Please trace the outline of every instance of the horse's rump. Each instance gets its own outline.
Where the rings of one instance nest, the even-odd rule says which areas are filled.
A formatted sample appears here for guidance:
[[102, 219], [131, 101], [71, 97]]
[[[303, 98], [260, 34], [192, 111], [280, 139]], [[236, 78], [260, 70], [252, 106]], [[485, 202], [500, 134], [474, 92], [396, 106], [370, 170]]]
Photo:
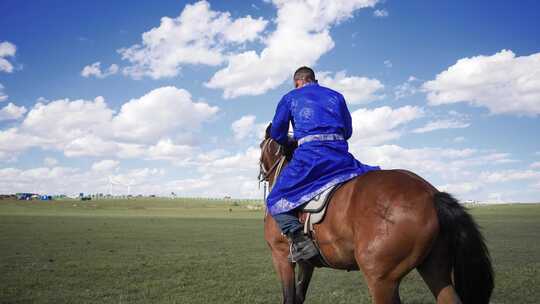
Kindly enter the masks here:
[[[321, 252], [331, 265], [335, 268], [354, 270], [358, 269], [358, 260], [371, 255], [377, 256], [390, 255], [402, 250], [401, 245], [415, 247], [407, 241], [420, 239], [431, 244], [434, 233], [438, 228], [435, 209], [433, 205], [433, 196], [437, 191], [434, 187], [416, 175], [404, 170], [381, 170], [372, 171], [346, 182], [335, 192], [328, 205], [326, 215], [322, 222], [314, 226], [314, 238], [320, 246]], [[418, 256], [423, 248], [411, 248], [412, 254]]]

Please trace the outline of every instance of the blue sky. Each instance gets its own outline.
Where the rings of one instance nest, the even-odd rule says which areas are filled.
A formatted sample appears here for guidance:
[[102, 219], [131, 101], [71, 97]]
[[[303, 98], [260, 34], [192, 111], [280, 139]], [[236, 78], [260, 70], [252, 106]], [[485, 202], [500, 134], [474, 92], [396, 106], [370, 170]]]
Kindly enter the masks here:
[[260, 197], [256, 182], [259, 132], [271, 119], [279, 98], [291, 89], [291, 73], [303, 63], [315, 67], [320, 83], [341, 91], [347, 99], [354, 119], [355, 136], [350, 141], [351, 151], [361, 161], [386, 168], [404, 168], [415, 171], [440, 188], [451, 192], [464, 200], [540, 202], [540, 120], [540, 43], [537, 32], [539, 4], [530, 0], [511, 5], [506, 1], [386, 1], [366, 0], [344, 1], [162, 1], [156, 2], [100, 1], [4, 1], [0, 2], [0, 192], [34, 191], [52, 193], [109, 192], [109, 177], [114, 180], [113, 193], [125, 193], [129, 183], [135, 193], [176, 194], [187, 196], [213, 196]]

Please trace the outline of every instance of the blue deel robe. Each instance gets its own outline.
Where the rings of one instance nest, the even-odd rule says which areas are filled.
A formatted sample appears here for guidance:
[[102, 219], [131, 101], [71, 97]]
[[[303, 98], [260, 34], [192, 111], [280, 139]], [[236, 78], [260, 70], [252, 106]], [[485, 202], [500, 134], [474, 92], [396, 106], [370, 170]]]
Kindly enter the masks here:
[[357, 160], [348, 151], [348, 145], [346, 140], [350, 138], [352, 134], [351, 116], [344, 98], [340, 93], [314, 83], [310, 83], [300, 88], [295, 89], [284, 96], [279, 103], [272, 122], [271, 137], [282, 145], [287, 143], [288, 137], [289, 122], [291, 122], [294, 132], [294, 139], [301, 143], [294, 153], [291, 162], [283, 169], [266, 200], [267, 208], [271, 215], [283, 213], [301, 206], [328, 188], [351, 179], [372, 170], [380, 170], [379, 166], [371, 166], [363, 164]]

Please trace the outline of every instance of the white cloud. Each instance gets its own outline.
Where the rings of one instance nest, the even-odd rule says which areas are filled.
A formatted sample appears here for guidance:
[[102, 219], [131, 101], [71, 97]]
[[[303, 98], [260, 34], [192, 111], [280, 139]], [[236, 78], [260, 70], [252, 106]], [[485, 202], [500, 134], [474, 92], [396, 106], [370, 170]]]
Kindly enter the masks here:
[[512, 181], [528, 180], [531, 179], [536, 180], [540, 180], [540, 172], [532, 170], [503, 170], [499, 171], [487, 171], [481, 173], [479, 179], [485, 182], [492, 183], [498, 183]]
[[274, 4], [277, 8], [276, 29], [264, 41], [265, 47], [260, 53], [250, 50], [237, 54], [233, 54], [227, 58], [227, 66], [216, 72], [206, 85], [211, 88], [224, 90], [223, 97], [228, 98], [233, 98], [244, 95], [260, 95], [278, 86], [291, 77], [295, 69], [304, 65], [314, 65], [320, 57], [335, 46], [329, 31], [332, 25], [352, 17], [354, 11], [362, 8], [373, 7], [378, 0], [325, 1], [319, 0], [308, 1], [304, 0], [293, 1], [273, 0]]
[[176, 130], [188, 132], [193, 129], [197, 129], [203, 121], [209, 120], [218, 112], [219, 108], [202, 102], [193, 102], [190, 93], [186, 90], [173, 87], [162, 87], [152, 91], [137, 99], [133, 99], [122, 105], [121, 109], [118, 115], [113, 118], [113, 128], [117, 137], [135, 141], [150, 141], [170, 132]]
[[57, 165], [58, 164], [58, 160], [54, 158], [50, 157], [46, 157], [43, 162], [45, 166], [49, 167], [53, 167]]
[[113, 111], [106, 104], [104, 98], [100, 96], [91, 101], [62, 99], [46, 103], [37, 102], [29, 112], [21, 125], [21, 131], [48, 139], [53, 142], [60, 144], [74, 140], [78, 138], [82, 140], [86, 135], [103, 136], [110, 133], [110, 121], [113, 115]]
[[214, 117], [218, 109], [203, 102], [193, 102], [189, 93], [185, 90], [172, 87], [163, 87], [154, 90], [137, 99], [133, 99], [125, 103], [117, 114], [106, 104], [103, 97], [97, 97], [93, 101], [64, 99], [48, 102], [39, 102], [34, 105], [20, 125], [0, 132], [0, 146], [1, 157], [13, 156], [31, 147], [36, 147], [63, 151], [67, 157], [90, 156], [111, 156], [125, 158], [172, 159], [172, 155], [188, 148], [173, 144], [169, 138], [173, 137], [179, 140], [189, 138], [200, 129], [200, 125]]
[[228, 195], [236, 197], [258, 198], [262, 196], [262, 190], [258, 188], [258, 182], [256, 176], [260, 151], [259, 147], [250, 147], [247, 149], [234, 154], [230, 154], [223, 151], [213, 151], [198, 158], [191, 166], [196, 169], [201, 174], [194, 177], [184, 178], [170, 181], [164, 184], [162, 187], [181, 195], [186, 196], [213, 197], [222, 197]]
[[477, 191], [482, 187], [480, 183], [472, 182], [459, 182], [455, 183], [445, 184], [438, 187], [438, 190], [443, 191], [445, 191], [451, 193], [467, 194]]
[[256, 178], [253, 178], [253, 175], [237, 175], [233, 178], [231, 178], [230, 174], [225, 175], [221, 174], [207, 174], [193, 178], [187, 178], [169, 181], [161, 187], [166, 188], [182, 196], [195, 197], [209, 197], [222, 198], [225, 196], [231, 196], [237, 198], [255, 198], [262, 199], [262, 190], [258, 188], [258, 183]]
[[[94, 134], [85, 134], [80, 136], [74, 137], [70, 137], [66, 138], [64, 142], [59, 142], [55, 148], [62, 150], [67, 157], [95, 156], [95, 157], [99, 156], [114, 155], [118, 152], [120, 148], [118, 144], [112, 141], [104, 139]], [[85, 130], [81, 130], [82, 132], [87, 131]]]
[[[152, 168], [139, 168], [137, 169], [133, 169], [126, 172], [112, 175], [113, 180], [120, 183], [125, 185], [129, 184], [134, 185], [140, 185], [157, 177], [163, 176], [165, 172], [164, 169]], [[144, 189], [144, 187], [141, 188]]]
[[260, 18], [254, 19], [250, 16], [235, 19], [231, 18], [230, 13], [210, 10], [210, 4], [206, 1], [200, 1], [193, 4], [188, 4], [177, 18], [162, 17], [160, 26], [142, 34], [142, 43], [118, 50], [124, 60], [128, 60], [132, 65], [124, 69], [124, 73], [137, 79], [147, 75], [155, 79], [177, 76], [183, 65], [190, 64], [201, 64], [214, 66], [222, 63], [226, 59], [224, 53], [229, 45], [235, 45], [256, 40], [267, 25], [267, 21]]
[[0, 83], [0, 102], [7, 100], [8, 96], [4, 91], [5, 87]]
[[398, 85], [394, 88], [394, 97], [396, 100], [414, 95], [420, 91], [416, 83], [418, 80], [417, 78], [413, 76], [409, 76], [408, 80], [402, 84]]
[[444, 119], [442, 120], [429, 121], [425, 126], [421, 127], [413, 130], [412, 132], [417, 133], [424, 133], [442, 129], [468, 128], [471, 124], [467, 122], [454, 119]]
[[14, 68], [12, 64], [5, 58], [7, 57], [11, 57], [15, 56], [16, 50], [16, 46], [8, 41], [5, 41], [0, 43], [0, 72], [5, 72], [9, 73], [13, 72]]
[[174, 164], [190, 170], [182, 170], [188, 173], [188, 177], [184, 177], [161, 182], [155, 191], [168, 194], [174, 192], [182, 196], [217, 197], [222, 197], [226, 195], [231, 195], [235, 197], [259, 197], [261, 191], [258, 187], [258, 182], [256, 176], [258, 165], [260, 150], [257, 146], [252, 146], [243, 151], [232, 153], [222, 150], [213, 150], [205, 152], [198, 151], [188, 158], [184, 158], [179, 162], [173, 162]]
[[481, 161], [485, 161], [490, 162], [496, 164], [504, 164], [520, 162], [518, 160], [510, 158], [510, 154], [509, 153], [505, 153], [491, 152], [481, 158]]
[[223, 35], [226, 41], [230, 42], [241, 43], [249, 41], [253, 41], [259, 38], [259, 34], [266, 28], [268, 21], [261, 19], [263, 18], [254, 19], [248, 15], [247, 17], [239, 18], [229, 24], [223, 30]]
[[20, 131], [16, 128], [10, 128], [5, 130], [0, 130], [0, 159], [13, 159], [19, 152], [23, 151], [32, 147], [41, 146], [47, 139], [36, 136], [30, 135]]
[[171, 139], [167, 138], [166, 139], [162, 139], [154, 145], [148, 148], [148, 158], [158, 160], [169, 160], [178, 163], [184, 163], [191, 159], [194, 156], [195, 148], [191, 146], [187, 145], [181, 145], [175, 144]]
[[[489, 186], [496, 183], [500, 193], [506, 197], [516, 197], [503, 188], [510, 182], [528, 181], [532, 183], [540, 183], [540, 172], [531, 170], [491, 170], [478, 174], [477, 169], [497, 165], [494, 161], [508, 159], [509, 155], [505, 153], [467, 149], [424, 148], [410, 149], [394, 145], [373, 146], [365, 145], [351, 145], [351, 151], [364, 163], [380, 165], [384, 168], [404, 168], [414, 171], [436, 185], [438, 189], [448, 191], [465, 199], [479, 199], [488, 197], [493, 191]], [[221, 197], [228, 195], [235, 197], [260, 197], [262, 191], [257, 188], [257, 181], [255, 177], [260, 149], [254, 146], [237, 153], [230, 153], [218, 150], [196, 155], [187, 166], [194, 169], [188, 176], [171, 180], [164, 177], [164, 171], [156, 168], [143, 168], [126, 171], [116, 170], [115, 161], [103, 162], [104, 170], [114, 170], [113, 179], [123, 184], [132, 183], [131, 193], [168, 194], [172, 191], [182, 196]], [[47, 193], [98, 192], [108, 193], [108, 183], [106, 171], [94, 170], [85, 170], [55, 167], [24, 170], [12, 168], [0, 169], [0, 192], [31, 191]], [[127, 193], [127, 187], [115, 185], [113, 189], [113, 193]], [[101, 162], [97, 162], [91, 167], [96, 169]]]
[[107, 159], [105, 160], [98, 161], [93, 163], [91, 168], [95, 171], [106, 172], [111, 171], [118, 167], [120, 163], [120, 161]]
[[198, 129], [201, 123], [213, 117], [219, 109], [202, 102], [192, 102], [190, 93], [185, 90], [172, 87], [160, 87], [137, 99], [133, 99], [122, 105], [118, 114], [114, 115], [113, 110], [109, 108], [102, 97], [98, 97], [93, 101], [79, 100], [71, 101], [66, 99], [54, 101], [47, 103], [37, 103], [31, 110], [20, 127], [25, 132], [54, 139], [60, 148], [65, 148], [71, 156], [79, 155], [86, 150], [93, 151], [91, 155], [99, 155], [113, 151], [126, 150], [133, 152], [137, 150], [137, 146], [129, 144], [156, 142], [161, 138], [172, 133], [181, 134], [186, 134]]
[[453, 142], [458, 143], [460, 143], [466, 141], [466, 138], [462, 136], [457, 136], [459, 137], [455, 137], [453, 140]]
[[[211, 190], [213, 185], [219, 185], [215, 179], [213, 175], [205, 175], [200, 177], [194, 178], [187, 178], [176, 180], [169, 181], [164, 187], [174, 190], [172, 192], [181, 193], [186, 196], [199, 196], [193, 193], [198, 193], [207, 189]], [[207, 196], [206, 190], [202, 196], [212, 197], [210, 195]], [[223, 196], [226, 192], [221, 192]]]
[[535, 169], [540, 169], [540, 161], [536, 161], [538, 162], [534, 162], [530, 164], [530, 168]]
[[455, 177], [463, 178], [467, 176], [471, 167], [492, 163], [485, 159], [488, 154], [472, 149], [454, 149], [432, 148], [406, 148], [396, 145], [366, 146], [368, 145], [351, 145], [351, 149], [355, 155], [357, 155], [362, 162], [379, 165], [385, 169], [392, 169], [399, 168], [411, 170], [425, 176], [431, 177], [435, 176], [442, 177]]
[[[499, 190], [518, 201], [522, 198], [528, 201], [532, 200], [530, 194], [524, 195], [520, 193], [510, 193], [513, 182], [527, 181], [534, 182], [540, 180], [540, 172], [529, 170], [498, 170], [496, 167], [513, 161], [508, 153], [485, 150], [479, 150], [467, 148], [462, 149], [442, 148], [407, 148], [395, 145], [370, 146], [359, 144], [351, 146], [351, 151], [361, 162], [372, 165], [379, 165], [384, 169], [406, 169], [415, 172], [433, 184], [439, 189], [449, 191], [461, 198], [481, 200], [488, 198], [493, 191], [493, 184], [496, 183]], [[490, 167], [489, 171], [482, 171]]]
[[389, 141], [400, 137], [402, 133], [397, 128], [424, 115], [422, 108], [411, 106], [406, 106], [394, 109], [385, 106], [373, 109], [359, 109], [351, 113], [353, 128], [353, 135], [350, 141], [352, 145], [357, 145], [361, 146], [370, 145], [374, 145]]
[[197, 165], [199, 171], [207, 174], [214, 173], [231, 173], [235, 172], [239, 174], [252, 174], [257, 172], [260, 153], [259, 147], [250, 147], [245, 150], [232, 155], [226, 155]]
[[255, 123], [256, 117], [253, 115], [246, 115], [237, 120], [232, 123], [231, 127], [233, 131], [235, 139], [237, 140], [241, 140], [246, 138], [252, 134], [253, 134], [255, 127]]
[[[74, 182], [66, 177], [73, 176], [78, 170], [73, 168], [55, 167], [50, 168], [42, 167], [24, 170], [13, 168], [4, 168], [0, 169], [0, 193], [32, 192], [43, 193], [49, 193], [58, 188], [58, 186], [67, 182]], [[70, 187], [64, 187], [65, 191]]]
[[95, 63], [85, 66], [81, 72], [81, 76], [88, 78], [89, 77], [94, 76], [94, 77], [102, 79], [115, 74], [119, 71], [119, 69], [118, 65], [114, 64], [111, 65], [104, 71], [101, 70], [101, 63], [99, 62], [95, 62]]
[[385, 9], [378, 9], [373, 12], [373, 15], [378, 18], [383, 18], [388, 17], [389, 14], [387, 10]]
[[503, 50], [491, 56], [479, 56], [461, 59], [455, 64], [436, 76], [436, 79], [423, 83], [423, 88], [428, 94], [427, 98], [431, 106], [461, 102], [467, 102], [475, 106], [485, 107], [495, 114], [512, 114], [537, 116], [540, 112], [540, 73], [536, 72], [540, 69], [540, 53], [518, 57], [510, 50]]
[[372, 79], [364, 77], [354, 76], [347, 76], [345, 71], [340, 71], [333, 76], [328, 72], [319, 72], [318, 77], [319, 83], [322, 85], [338, 91], [343, 94], [346, 100], [350, 104], [364, 104], [385, 97], [377, 93], [385, 87], [381, 82], [376, 79]]
[[384, 67], [390, 68], [394, 67], [393, 66], [392, 62], [390, 60], [386, 60], [382, 63], [386, 66]]
[[0, 43], [0, 57], [10, 57], [15, 55], [16, 51], [16, 46], [13, 44], [7, 41], [5, 41]]
[[1, 109], [0, 110], [0, 121], [7, 120], [14, 120], [19, 118], [23, 116], [27, 111], [27, 109], [23, 106], [16, 106], [16, 105], [12, 103], [8, 103], [8, 105], [7, 105]]

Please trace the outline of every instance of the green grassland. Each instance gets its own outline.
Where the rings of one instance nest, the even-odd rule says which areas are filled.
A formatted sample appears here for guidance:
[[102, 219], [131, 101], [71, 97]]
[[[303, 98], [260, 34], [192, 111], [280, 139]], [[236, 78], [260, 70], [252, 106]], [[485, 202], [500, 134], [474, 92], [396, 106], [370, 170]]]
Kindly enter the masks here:
[[[272, 267], [269, 252], [263, 238], [263, 211], [247, 209], [255, 202], [187, 199], [134, 199], [128, 200], [68, 201], [0, 201], [0, 303], [279, 303], [281, 298], [279, 281]], [[496, 274], [496, 285], [491, 303], [540, 303], [540, 205], [518, 205], [485, 206], [472, 208], [471, 212], [482, 227], [490, 249]], [[367, 288], [360, 273], [318, 269], [315, 273], [308, 297], [307, 303], [370, 303]], [[432, 296], [416, 272], [411, 272], [402, 283], [401, 292], [404, 303], [434, 303]]]

